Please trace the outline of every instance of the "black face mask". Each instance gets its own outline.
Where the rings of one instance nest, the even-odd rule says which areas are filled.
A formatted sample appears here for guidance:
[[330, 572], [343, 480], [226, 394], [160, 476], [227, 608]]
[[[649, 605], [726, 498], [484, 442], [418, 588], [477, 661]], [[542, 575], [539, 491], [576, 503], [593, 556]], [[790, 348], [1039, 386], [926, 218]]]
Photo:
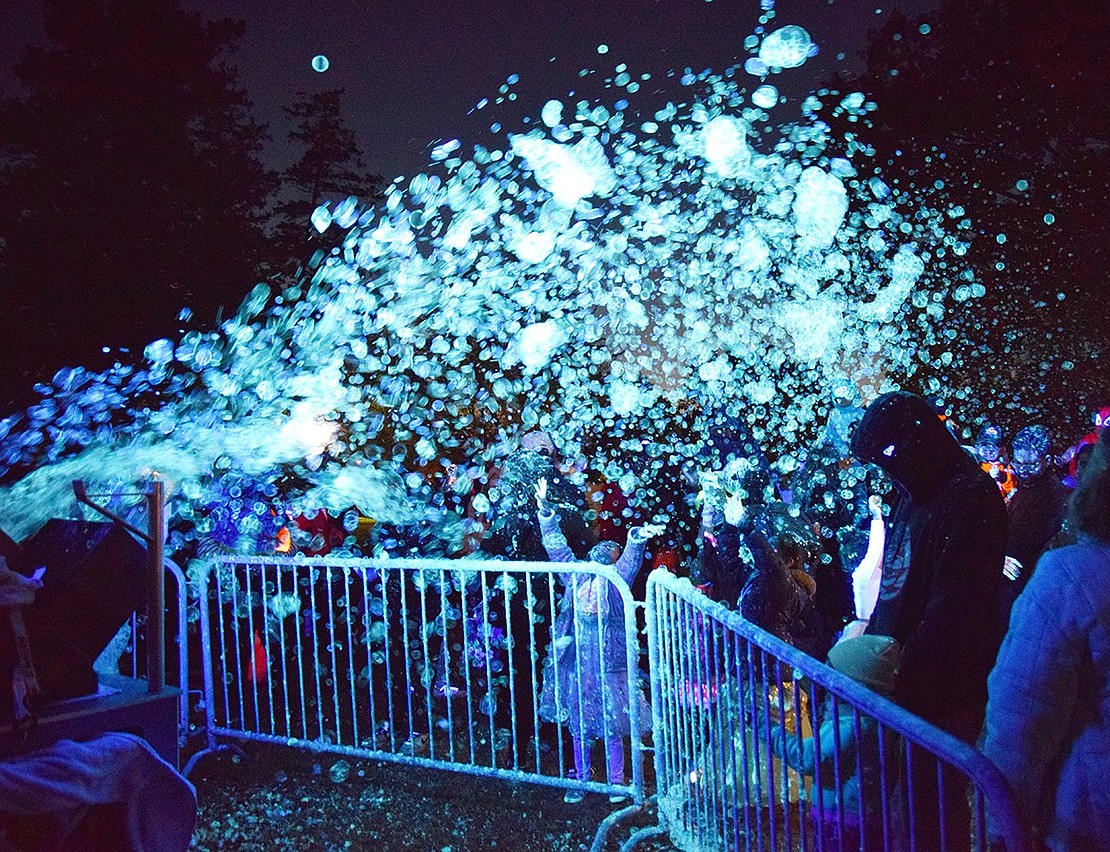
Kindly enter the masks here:
[[885, 472], [900, 491], [915, 502], [926, 499], [942, 484], [945, 473], [966, 456], [938, 416], [922, 397], [900, 391], [883, 395], [873, 402], [852, 434], [851, 445], [852, 453], [863, 462], [875, 464]]

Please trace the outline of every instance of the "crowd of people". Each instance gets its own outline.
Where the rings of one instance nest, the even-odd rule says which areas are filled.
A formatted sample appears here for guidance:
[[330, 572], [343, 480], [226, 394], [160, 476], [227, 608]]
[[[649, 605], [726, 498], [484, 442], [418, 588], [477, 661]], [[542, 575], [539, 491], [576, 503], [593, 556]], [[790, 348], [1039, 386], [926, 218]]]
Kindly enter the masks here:
[[[452, 555], [531, 561], [583, 560], [616, 566], [636, 591], [643, 563], [688, 574], [703, 592], [770, 633], [824, 662], [882, 663], [882, 690], [907, 709], [968, 743], [981, 743], [1014, 786], [1030, 823], [1060, 848], [1075, 848], [1076, 837], [1110, 837], [1110, 830], [1090, 831], [1110, 808], [1080, 777], [1105, 752], [1108, 733], [1099, 728], [1107, 700], [1106, 596], [1098, 579], [1108, 566], [1110, 533], [1098, 525], [1110, 517], [1104, 427], [1110, 424], [1110, 407], [1095, 413], [1093, 430], [1056, 455], [1048, 429], [1030, 423], [1007, 440], [1000, 426], [984, 423], [972, 443], [960, 443], [952, 419], [933, 401], [904, 391], [884, 394], [864, 410], [852, 383], [840, 381], [831, 389], [827, 427], [790, 477], [770, 463], [741, 420], [722, 418], [711, 430], [694, 462], [674, 471], [655, 469], [655, 489], [625, 494], [620, 481], [561, 457], [550, 435], [530, 431], [495, 470], [482, 473], [486, 488], [460, 492], [447, 477], [438, 502], [464, 520]], [[567, 681], [569, 610], [597, 613], [564, 597], [560, 616], [564, 642], [546, 656], [541, 713], [567, 722], [567, 710], [554, 714], [555, 703], [577, 707], [578, 719], [570, 724], [577, 772], [589, 772], [590, 740], [609, 735], [605, 753], [611, 782], [623, 782], [621, 736], [627, 735], [627, 687]], [[946, 771], [940, 781], [917, 777], [919, 826], [934, 825], [953, 849], [968, 835], [970, 816], [958, 777]], [[381, 528], [374, 547], [395, 556], [424, 555], [432, 543], [426, 530]], [[613, 648], [571, 648], [573, 655], [614, 654]], [[625, 684], [623, 662], [613, 658], [614, 683]], [[556, 653], [564, 659], [560, 680], [550, 666]], [[656, 505], [637, 505], [646, 492]], [[619, 696], [612, 707], [597, 696]], [[920, 761], [917, 773], [937, 772]]]
[[[837, 387], [823, 440], [786, 485], [737, 423], [714, 435], [685, 505], [701, 519], [694, 548], [685, 552], [659, 527], [649, 561], [688, 571], [703, 591], [758, 626], [823, 661], [845, 669], [927, 721], [971, 744], [980, 743], [1013, 786], [1025, 815], [1042, 840], [1059, 849], [1103, 848], [1110, 837], [1110, 801], [1095, 780], [1097, 766], [1107, 767], [1110, 649], [1105, 573], [1110, 570], [1110, 408], [1095, 414], [1093, 431], [1056, 456], [1047, 429], [1031, 423], [1005, 442], [1001, 428], [987, 423], [970, 446], [961, 444], [949, 419], [928, 399], [905, 392], [886, 393], [864, 411], [845, 389]], [[588, 498], [560, 468], [551, 438], [534, 432], [504, 468], [500, 501], [491, 502], [487, 533], [477, 544], [483, 554], [521, 559], [583, 559], [614, 565], [631, 581], [643, 557], [646, 538], [635, 527], [637, 513], [615, 483], [594, 481]], [[918, 827], [961, 849], [970, 833], [970, 815], [959, 776], [921, 761], [916, 768]], [[539, 513], [526, 495], [538, 481], [550, 489]], [[575, 731], [577, 761], [591, 731]], [[619, 749], [609, 743], [611, 773]], [[609, 525], [601, 545], [596, 531], [602, 523]]]
[[[626, 494], [620, 479], [561, 457], [551, 436], [534, 430], [482, 477], [465, 474], [482, 487], [457, 488], [455, 466], [446, 469], [431, 503], [455, 519], [451, 537], [427, 519], [406, 525], [369, 524], [353, 509], [349, 517], [301, 516], [263, 531], [282, 549], [317, 555], [356, 541], [367, 555], [479, 557], [538, 562], [584, 562], [610, 566], [636, 590], [650, 564], [687, 574], [702, 592], [769, 633], [852, 677], [969, 744], [979, 743], [1012, 785], [1025, 816], [1043, 841], [1058, 849], [1108, 848], [1110, 797], [1098, 780], [1110, 747], [1110, 538], [1110, 407], [1096, 413], [1093, 430], [1057, 456], [1047, 429], [1031, 423], [1006, 442], [1001, 428], [985, 423], [972, 444], [961, 444], [949, 418], [931, 400], [906, 392], [886, 393], [863, 409], [855, 387], [844, 381], [833, 387], [825, 430], [790, 476], [769, 462], [742, 420], [723, 418], [709, 432], [693, 462], [670, 472], [654, 467], [655, 489]], [[589, 778], [593, 743], [603, 742], [608, 781], [623, 785], [629, 704], [643, 699], [630, 690], [622, 609], [612, 590], [580, 573], [566, 573], [540, 670], [537, 716], [570, 729], [575, 775]], [[914, 767], [918, 826], [935, 825], [937, 847], [963, 848], [970, 816], [960, 779], [923, 761]], [[774, 739], [776, 754], [803, 773], [819, 761], [814, 742], [780, 735]], [[830, 704], [812, 724], [851, 742], [868, 732]], [[852, 803], [868, 797], [867, 778], [852, 787], [820, 792]], [[650, 492], [655, 506], [636, 499]]]

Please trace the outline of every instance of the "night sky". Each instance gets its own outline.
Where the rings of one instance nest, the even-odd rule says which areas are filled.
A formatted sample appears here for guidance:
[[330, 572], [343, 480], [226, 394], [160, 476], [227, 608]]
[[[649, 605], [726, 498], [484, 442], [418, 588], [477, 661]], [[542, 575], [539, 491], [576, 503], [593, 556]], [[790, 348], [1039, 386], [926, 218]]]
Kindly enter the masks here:
[[[287, 126], [281, 110], [298, 93], [345, 87], [347, 118], [356, 131], [370, 169], [390, 178], [422, 171], [432, 142], [457, 136], [466, 144], [489, 140], [489, 125], [500, 121], [506, 130], [519, 131], [524, 116], [537, 116], [544, 102], [573, 90], [599, 95], [600, 81], [619, 63], [628, 63], [630, 74], [651, 73], [654, 81], [640, 92], [645, 107], [659, 108], [650, 86], [664, 85], [668, 70], [724, 69], [748, 58], [742, 43], [758, 24], [759, 0], [471, 0], [467, 2], [276, 2], [272, 0], [184, 0], [183, 5], [209, 18], [230, 17], [246, 21], [246, 33], [233, 60], [262, 120], [270, 124], [273, 138], [268, 155], [274, 165], [284, 165], [291, 156], [283, 144]], [[820, 84], [832, 70], [853, 64], [868, 32], [899, 7], [913, 16], [936, 6], [931, 0], [903, 0], [893, 3], [852, 0], [779, 0], [770, 29], [793, 23], [807, 28], [821, 52], [801, 68], [788, 71], [772, 81], [797, 96]], [[28, 4], [12, 17], [12, 27], [0, 37], [0, 60], [7, 69], [25, 41], [35, 38], [39, 25], [37, 4]], [[484, 97], [493, 99], [512, 73], [521, 77], [513, 88], [520, 100], [473, 111]], [[317, 53], [327, 56], [331, 65], [325, 73], [315, 73], [310, 62]], [[585, 67], [598, 73], [584, 82], [577, 72]], [[610, 46], [606, 55], [597, 53], [600, 43]]]

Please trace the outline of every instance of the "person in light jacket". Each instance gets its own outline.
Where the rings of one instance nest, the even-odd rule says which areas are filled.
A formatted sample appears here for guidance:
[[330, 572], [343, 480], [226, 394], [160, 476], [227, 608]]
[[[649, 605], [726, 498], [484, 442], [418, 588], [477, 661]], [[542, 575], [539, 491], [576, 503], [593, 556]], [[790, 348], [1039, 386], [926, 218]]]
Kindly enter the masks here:
[[1080, 535], [1079, 543], [1044, 553], [1034, 573], [1013, 606], [1009, 629], [988, 682], [985, 752], [1005, 776], [1039, 839], [1055, 850], [1110, 850], [1110, 649], [1110, 429], [1103, 429], [1085, 473], [1069, 504], [1070, 522]]

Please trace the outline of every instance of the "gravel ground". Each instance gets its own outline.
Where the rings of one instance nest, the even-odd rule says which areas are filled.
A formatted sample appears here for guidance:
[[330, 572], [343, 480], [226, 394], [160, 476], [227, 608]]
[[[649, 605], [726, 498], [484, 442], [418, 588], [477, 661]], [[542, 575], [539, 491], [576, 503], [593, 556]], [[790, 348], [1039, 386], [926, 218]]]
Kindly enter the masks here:
[[[251, 744], [244, 759], [227, 752], [203, 758], [192, 773], [200, 804], [193, 848], [199, 850], [355, 850], [454, 852], [495, 849], [516, 852], [575, 852], [589, 848], [599, 822], [619, 806], [594, 793], [575, 806], [562, 802], [563, 791], [555, 788], [309, 752], [287, 747]], [[622, 823], [614, 831], [605, 849], [614, 851], [634, 827], [653, 824], [654, 814], [648, 811]], [[664, 852], [675, 849], [667, 842], [648, 841], [637, 847], [645, 852]]]

